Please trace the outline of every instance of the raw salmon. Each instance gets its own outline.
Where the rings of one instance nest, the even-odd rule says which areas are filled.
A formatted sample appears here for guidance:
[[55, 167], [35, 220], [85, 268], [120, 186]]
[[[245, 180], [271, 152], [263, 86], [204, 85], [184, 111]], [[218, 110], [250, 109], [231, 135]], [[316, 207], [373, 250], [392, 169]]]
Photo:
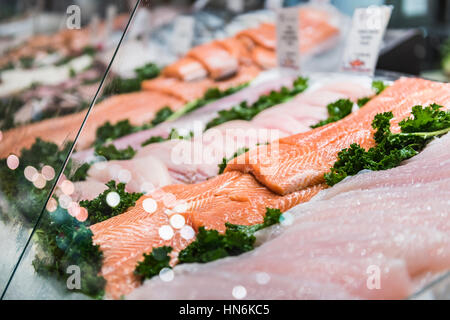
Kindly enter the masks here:
[[271, 69], [277, 66], [277, 62], [276, 53], [272, 50], [265, 48], [261, 46], [255, 46], [251, 53], [251, 55], [253, 62], [263, 69]]
[[267, 23], [263, 23], [258, 27], [244, 30], [237, 34], [236, 36], [238, 39], [244, 37], [243, 41], [248, 43], [248, 40], [245, 40], [245, 38], [251, 39], [255, 45], [263, 46], [261, 47], [272, 50], [275, 50], [276, 44], [276, 30], [275, 25]]
[[[141, 144], [151, 137], [158, 136], [167, 137], [172, 129], [176, 129], [184, 135], [191, 131], [197, 134], [202, 132], [209, 121], [216, 117], [219, 111], [228, 109], [245, 101], [249, 104], [253, 103], [262, 95], [270, 93], [273, 90], [280, 90], [282, 86], [291, 87], [294, 78], [289, 76], [284, 77], [278, 76], [270, 81], [265, 81], [256, 85], [245, 88], [233, 94], [208, 104], [203, 107], [188, 114], [174, 121], [162, 123], [153, 128], [135, 133], [129, 135], [116, 140], [114, 144], [119, 150], [131, 146], [135, 149], [141, 149]], [[73, 154], [73, 158], [81, 162], [85, 162], [94, 153], [94, 149], [89, 149]], [[233, 79], [223, 81], [223, 83], [233, 81]], [[246, 69], [243, 66], [241, 70]]]
[[231, 55], [228, 51], [224, 49], [220, 46], [214, 43], [210, 43], [199, 46], [191, 49], [186, 56], [197, 60], [204, 65], [204, 66], [208, 71], [211, 78], [215, 80], [225, 78], [230, 76], [234, 74], [238, 71], [239, 64], [237, 59]]
[[449, 109], [450, 105], [450, 84], [438, 83], [420, 79], [402, 78], [396, 82], [382, 93], [360, 109], [342, 120], [308, 132], [280, 139], [276, 150], [267, 145], [254, 149], [232, 161], [227, 167], [226, 171], [238, 170], [244, 172], [250, 172], [263, 184], [273, 191], [279, 194], [287, 194], [314, 184], [323, 182], [323, 176], [330, 168], [336, 160], [338, 152], [354, 143], [358, 143], [365, 148], [371, 148], [374, 144], [371, 122], [376, 114], [392, 110], [395, 116], [392, 122], [393, 132], [399, 132], [398, 123], [410, 114], [412, 107], [416, 105], [422, 105], [427, 106], [435, 102]]
[[182, 81], [191, 81], [200, 80], [206, 78], [208, 74], [207, 70], [203, 67], [201, 63], [194, 59], [185, 57], [166, 67], [162, 72], [163, 75], [169, 78], [176, 78]]
[[[235, 172], [231, 172], [217, 177], [197, 185], [178, 185], [168, 186], [140, 199], [135, 206], [125, 213], [90, 227], [94, 234], [94, 243], [98, 244], [103, 252], [105, 257], [101, 273], [107, 281], [106, 291], [112, 298], [117, 298], [132, 291], [139, 284], [133, 273], [136, 263], [142, 260], [143, 253], [149, 252], [154, 247], [165, 245], [174, 247], [173, 256], [175, 263], [177, 253], [188, 245], [192, 239], [187, 240], [180, 236], [180, 231], [176, 228], [170, 240], [162, 240], [159, 234], [159, 228], [163, 226], [170, 226], [169, 217], [176, 212], [185, 215], [186, 225], [196, 229], [201, 226], [223, 232], [225, 228], [224, 222], [246, 225], [262, 223], [266, 207], [277, 208], [284, 211], [302, 202], [307, 201], [325, 187], [320, 185], [283, 197], [271, 192], [261, 185], [250, 175]], [[145, 212], [143, 205], [144, 199], [152, 199], [156, 201], [157, 207], [155, 212]]]
[[[297, 206], [284, 215], [287, 222], [262, 231], [257, 240], [263, 243], [252, 252], [206, 264], [179, 265], [174, 268], [174, 280], [166, 283], [156, 276], [129, 295], [129, 299], [205, 299], [236, 298], [236, 287], [245, 292], [243, 299], [324, 299], [354, 298], [375, 299], [405, 299], [412, 293], [417, 281], [427, 275], [450, 269], [450, 213], [448, 203], [450, 195], [450, 172], [447, 168], [450, 154], [450, 134], [443, 137], [433, 141], [419, 155], [408, 160], [404, 165], [385, 171], [360, 173], [321, 193], [310, 202]], [[379, 288], [368, 286], [377, 284], [369, 279], [379, 270]]]
[[[83, 129], [83, 134], [78, 138], [77, 145], [77, 149], [84, 149], [92, 145], [95, 139], [96, 129], [107, 121], [114, 123], [128, 118], [132, 124], [139, 125], [148, 122], [153, 118], [157, 111], [166, 106], [170, 106], [173, 110], [177, 110], [184, 105], [183, 101], [157, 92], [151, 92], [145, 91], [140, 92], [113, 96], [95, 105]], [[3, 137], [0, 147], [0, 157], [3, 158], [12, 153], [20, 154], [21, 149], [30, 147], [38, 137], [61, 146], [65, 141], [74, 140], [79, 129], [86, 114], [86, 110], [78, 113], [57, 118], [49, 119], [39, 122], [15, 128], [3, 133]]]
[[243, 65], [250, 65], [252, 61], [250, 57], [250, 53], [248, 49], [243, 42], [238, 39], [234, 37], [233, 38], [229, 38], [221, 40], [216, 41], [215, 43], [220, 46], [227, 51], [230, 55], [236, 59]]

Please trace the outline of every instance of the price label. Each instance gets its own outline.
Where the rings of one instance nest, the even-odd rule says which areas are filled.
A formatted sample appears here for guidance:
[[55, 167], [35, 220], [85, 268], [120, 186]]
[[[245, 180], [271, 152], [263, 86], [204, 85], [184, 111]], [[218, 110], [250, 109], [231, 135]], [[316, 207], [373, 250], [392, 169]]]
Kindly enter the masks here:
[[299, 32], [299, 13], [298, 8], [287, 8], [283, 9], [277, 9], [277, 16], [276, 28], [277, 38], [276, 47], [278, 66], [281, 68], [293, 69], [298, 71], [300, 69]]
[[353, 17], [352, 26], [344, 53], [341, 67], [342, 71], [360, 73], [370, 75], [374, 74], [382, 41], [392, 12], [392, 6], [371, 6], [367, 8], [359, 8], [355, 10]]

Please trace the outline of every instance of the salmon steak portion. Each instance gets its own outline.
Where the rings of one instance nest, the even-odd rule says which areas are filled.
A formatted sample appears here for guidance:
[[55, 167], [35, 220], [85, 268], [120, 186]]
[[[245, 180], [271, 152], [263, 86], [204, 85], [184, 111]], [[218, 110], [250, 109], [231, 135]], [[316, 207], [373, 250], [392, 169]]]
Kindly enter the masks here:
[[[106, 288], [107, 295], [116, 299], [125, 294], [129, 293], [139, 285], [139, 280], [134, 274], [134, 270], [138, 262], [143, 260], [143, 254], [151, 252], [153, 248], [167, 245], [172, 247], [172, 265], [176, 263], [176, 258], [179, 252], [185, 248], [194, 240], [195, 232], [201, 226], [221, 232], [225, 232], [225, 222], [242, 225], [251, 225], [263, 222], [267, 206], [285, 211], [300, 203], [308, 201], [321, 190], [325, 188], [325, 185], [318, 185], [284, 197], [270, 191], [259, 183], [250, 175], [237, 172], [230, 172], [209, 180], [200, 184], [188, 185], [173, 185], [164, 187], [138, 200], [133, 208], [122, 214], [92, 226], [93, 238], [94, 243], [99, 245], [104, 255], [104, 259], [101, 274], [107, 281]], [[180, 230], [170, 224], [170, 217], [176, 214], [185, 216], [185, 224]], [[191, 234], [186, 237], [186, 230], [191, 229]], [[169, 236], [162, 234], [169, 229]]]
[[399, 122], [410, 115], [412, 108], [417, 105], [427, 106], [436, 103], [443, 106], [447, 109], [450, 108], [450, 84], [439, 83], [421, 79], [403, 78], [395, 82], [395, 83], [360, 109], [340, 121], [306, 132], [280, 139], [277, 143], [267, 146], [260, 146], [236, 158], [227, 165], [226, 172], [237, 170], [243, 172], [253, 174], [257, 180], [274, 192], [284, 195], [324, 181], [324, 174], [329, 171], [337, 159], [337, 155], [342, 149], [349, 148], [351, 144], [356, 143], [367, 149], [374, 146], [373, 131], [371, 124], [376, 114], [392, 111], [394, 115], [391, 125], [393, 132], [400, 132]]
[[200, 80], [206, 78], [208, 74], [207, 70], [203, 67], [201, 63], [194, 59], [185, 57], [168, 66], [163, 69], [162, 74], [163, 75], [169, 78], [176, 78], [182, 81], [191, 81]]
[[252, 61], [250, 57], [250, 53], [247, 46], [241, 41], [238, 39], [234, 37], [230, 38], [228, 38], [221, 40], [216, 41], [215, 44], [216, 44], [224, 49], [233, 57], [238, 60], [240, 64], [245, 65], [249, 65]]
[[[173, 110], [177, 110], [185, 104], [179, 99], [161, 93], [144, 91], [126, 94], [116, 95], [106, 99], [94, 106], [84, 127], [82, 133], [77, 141], [77, 148], [79, 150], [90, 147], [95, 139], [97, 128], [108, 121], [113, 124], [124, 119], [129, 119], [130, 123], [134, 125], [141, 125], [153, 119], [157, 111], [168, 105]], [[0, 145], [0, 157], [3, 158], [12, 153], [19, 154], [22, 148], [29, 148], [35, 141], [38, 138], [60, 145], [69, 140], [74, 140], [83, 120], [86, 115], [86, 110], [80, 112], [56, 118], [49, 119], [39, 122], [17, 127], [3, 133], [3, 138]]]
[[238, 60], [234, 57], [225, 49], [215, 43], [204, 44], [191, 49], [186, 56], [194, 59], [198, 61], [208, 70], [210, 78], [215, 80], [225, 78], [234, 74], [238, 71], [239, 64]]
[[198, 81], [185, 82], [175, 78], [158, 77], [158, 78], [143, 81], [141, 85], [142, 90], [147, 91], [153, 91], [163, 93], [171, 96], [181, 100], [186, 103], [202, 97], [209, 88], [213, 86], [213, 81], [209, 79], [198, 80]]

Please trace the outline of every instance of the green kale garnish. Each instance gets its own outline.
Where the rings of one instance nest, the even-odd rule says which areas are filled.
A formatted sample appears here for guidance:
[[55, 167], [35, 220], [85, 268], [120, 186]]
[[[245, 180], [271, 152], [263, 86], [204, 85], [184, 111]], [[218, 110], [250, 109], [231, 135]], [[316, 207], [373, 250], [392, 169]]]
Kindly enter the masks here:
[[[45, 204], [55, 178], [60, 171], [72, 145], [70, 141], [61, 149], [54, 143], [44, 141], [39, 138], [37, 138], [35, 143], [28, 149], [24, 148], [21, 152], [19, 167], [14, 170], [9, 169], [6, 163], [6, 159], [0, 160], [0, 190], [9, 206], [7, 210], [0, 208], [1, 212], [1, 216], [5, 219], [12, 218], [21, 220], [24, 223], [33, 223], [41, 212]], [[55, 170], [56, 175], [52, 182], [49, 182], [41, 189], [36, 188], [33, 183], [27, 180], [24, 175], [24, 169], [28, 166], [34, 167], [40, 171], [46, 164]], [[78, 181], [84, 178], [89, 165], [85, 165], [75, 170], [73, 162], [70, 158], [63, 173], [69, 178], [73, 172], [76, 178], [72, 181]], [[26, 201], [17, 201], [17, 199], [26, 199]]]
[[152, 79], [158, 76], [160, 72], [159, 68], [155, 64], [149, 63], [135, 70], [136, 77], [132, 78], [124, 78], [118, 77], [114, 78], [108, 85], [106, 85], [103, 91], [103, 96], [107, 96], [115, 94], [120, 94], [134, 92], [141, 90], [141, 83], [145, 80]]
[[249, 151], [249, 148], [243, 147], [244, 148], [239, 148], [233, 155], [232, 157], [228, 158], [228, 159], [224, 157], [221, 164], [218, 165], [219, 169], [219, 174], [222, 174], [224, 171], [229, 161]]
[[134, 132], [134, 126], [130, 123], [128, 119], [117, 122], [117, 123], [113, 125], [108, 121], [98, 128], [97, 127], [95, 145], [98, 146], [119, 138]]
[[169, 261], [170, 263], [170, 258], [169, 254], [172, 252], [172, 248], [167, 246], [162, 247], [154, 248], [150, 254], [144, 254], [144, 260], [138, 263], [133, 274], [137, 275], [143, 282], [145, 279], [149, 279], [156, 275], [158, 275], [162, 269], [166, 268], [170, 268]]
[[34, 57], [28, 56], [24, 56], [19, 59], [21, 67], [25, 69], [29, 69], [33, 67], [34, 61], [35, 60]]
[[180, 263], [205, 263], [229, 256], [235, 256], [254, 249], [254, 244], [256, 240], [254, 233], [260, 230], [268, 227], [279, 222], [282, 212], [277, 209], [266, 208], [266, 213], [263, 223], [250, 226], [237, 225], [226, 223], [226, 229], [225, 234], [221, 234], [216, 230], [207, 230], [200, 226], [196, 239], [187, 247], [180, 252], [178, 258]]
[[382, 81], [373, 81], [372, 84], [373, 89], [375, 90], [375, 94], [378, 95], [382, 93], [388, 86]]
[[298, 94], [306, 90], [308, 83], [308, 79], [300, 77], [293, 82], [293, 88], [289, 89], [283, 86], [279, 91], [273, 91], [269, 94], [260, 96], [256, 102], [249, 106], [247, 102], [244, 102], [228, 110], [222, 110], [218, 112], [218, 116], [206, 124], [206, 129], [208, 129], [231, 120], [250, 120], [263, 110], [288, 101]]
[[191, 139], [194, 135], [194, 134], [191, 130], [188, 135], [184, 136], [180, 135], [176, 129], [172, 128], [167, 138], [164, 138], [160, 136], [154, 136], [148, 139], [141, 144], [143, 147], [149, 145], [149, 144], [158, 143], [162, 142], [176, 139], [181, 140], [187, 140]]
[[[116, 181], [110, 181], [105, 185], [109, 188], [106, 190], [96, 198], [92, 200], [86, 200], [80, 201], [80, 206], [86, 208], [88, 211], [88, 225], [90, 225], [104, 221], [110, 218], [118, 215], [123, 213], [129, 208], [134, 206], [136, 201], [144, 194], [140, 193], [129, 193], [125, 191], [125, 183], [120, 183], [116, 185]], [[107, 203], [107, 195], [112, 192], [116, 192], [120, 198], [120, 202], [116, 206], [112, 207]]]
[[317, 128], [325, 125], [331, 123], [338, 121], [351, 114], [353, 106], [353, 102], [348, 99], [341, 99], [337, 101], [328, 105], [327, 104], [327, 109], [329, 117], [325, 120], [321, 121], [315, 125], [311, 126], [311, 128]]
[[364, 97], [362, 98], [361, 98], [357, 100], [357, 104], [360, 108], [364, 106], [366, 104], [372, 99], [368, 97]]
[[[226, 230], [224, 234], [220, 234], [217, 230], [207, 230], [203, 227], [200, 227], [195, 240], [179, 253], [178, 258], [178, 264], [189, 263], [206, 263], [229, 256], [236, 256], [254, 249], [256, 238], [254, 234], [258, 231], [278, 223], [282, 214], [280, 210], [276, 209], [266, 208], [266, 213], [263, 223], [250, 226], [237, 225], [226, 223]], [[144, 254], [144, 261], [137, 264], [135, 274], [140, 276], [142, 280], [150, 278], [158, 274], [164, 268], [170, 268], [169, 263], [170, 259], [169, 254], [173, 249], [170, 247], [165, 246], [158, 248], [154, 248], [150, 254]]]
[[235, 93], [248, 86], [248, 83], [237, 86], [229, 88], [225, 90], [221, 90], [217, 88], [211, 88], [206, 91], [203, 97], [196, 100], [185, 105], [185, 106], [174, 113], [167, 119], [172, 121], [187, 113], [191, 112], [200, 108], [208, 104], [225, 97]]
[[397, 166], [403, 161], [417, 155], [434, 137], [443, 135], [450, 131], [450, 112], [441, 111], [442, 106], [435, 104], [426, 107], [418, 106], [412, 107], [412, 118], [405, 119], [400, 122], [401, 133], [393, 134], [390, 129], [390, 122], [393, 117], [392, 111], [376, 115], [372, 123], [372, 127], [376, 130], [374, 137], [377, 146], [366, 150], [357, 144], [353, 144], [347, 149], [342, 150], [338, 154], [338, 159], [335, 163], [330, 172], [325, 174], [325, 179], [328, 185], [332, 186], [346, 178], [348, 176], [352, 176], [365, 169], [375, 171], [391, 169]]
[[67, 174], [68, 177], [72, 182], [85, 181], [87, 177], [87, 173], [91, 166], [89, 163], [84, 163], [75, 170], [74, 174], [69, 176]]
[[156, 113], [155, 117], [151, 122], [152, 125], [155, 126], [165, 121], [174, 113], [171, 109], [170, 107], [166, 106], [161, 109]]
[[[388, 86], [382, 81], [373, 81], [372, 84], [372, 88], [373, 88], [375, 92], [375, 96], [378, 95], [384, 91]], [[358, 99], [357, 103], [360, 108], [362, 107], [369, 102], [372, 98], [373, 97], [365, 97]]]
[[166, 138], [164, 138], [160, 136], [154, 136], [141, 143], [142, 147], [146, 146], [150, 144], [163, 142], [169, 140]]
[[108, 160], [128, 160], [133, 158], [137, 152], [136, 150], [135, 150], [130, 146], [124, 149], [118, 149], [112, 144], [104, 146], [99, 146], [95, 147], [95, 152], [97, 155], [105, 157]]
[[4, 98], [0, 99], [0, 129], [3, 130], [7, 130], [12, 128], [15, 127], [14, 116], [17, 111], [21, 107], [23, 106], [24, 102], [20, 99], [16, 97], [11, 97], [13, 98]]
[[99, 275], [102, 265], [103, 255], [98, 245], [94, 245], [92, 241], [92, 232], [84, 223], [80, 222], [73, 217], [64, 209], [59, 207], [55, 212], [46, 212], [38, 227], [34, 236], [38, 245], [37, 253], [32, 264], [37, 273], [48, 276], [54, 275], [59, 279], [66, 280], [71, 275], [67, 272], [69, 266], [75, 266], [79, 267], [82, 273], [81, 279], [81, 288], [72, 290], [82, 293], [94, 298], [100, 299], [104, 294], [105, 279]]

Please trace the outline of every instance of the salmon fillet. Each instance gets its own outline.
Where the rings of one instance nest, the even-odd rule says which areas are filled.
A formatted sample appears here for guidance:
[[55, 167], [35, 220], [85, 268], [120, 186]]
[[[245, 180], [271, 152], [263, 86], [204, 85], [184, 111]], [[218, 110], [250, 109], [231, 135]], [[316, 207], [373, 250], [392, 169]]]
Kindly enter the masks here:
[[[212, 179], [200, 184], [167, 186], [153, 193], [138, 200], [135, 206], [123, 214], [92, 226], [93, 238], [94, 243], [99, 245], [104, 255], [104, 260], [101, 275], [107, 280], [106, 291], [109, 297], [116, 298], [129, 293], [139, 285], [139, 280], [133, 274], [136, 264], [143, 259], [143, 254], [150, 252], [152, 248], [167, 245], [172, 247], [172, 265], [176, 262], [177, 254], [188, 245], [193, 239], [188, 240], [181, 237], [179, 229], [174, 229], [174, 236], [168, 240], [163, 240], [159, 234], [159, 228], [163, 226], [170, 226], [169, 219], [176, 209], [177, 204], [183, 203], [185, 207], [179, 214], [184, 215], [186, 224], [196, 230], [201, 226], [225, 232], [225, 222], [243, 225], [249, 225], [263, 222], [266, 207], [277, 208], [284, 211], [302, 202], [307, 201], [326, 186], [320, 185], [283, 197], [272, 192], [260, 184], [250, 175], [237, 172], [231, 172]], [[143, 201], [149, 198], [155, 199], [157, 206], [156, 212], [148, 213], [143, 208]]]
[[215, 43], [203, 44], [205, 45], [198, 46], [192, 49], [188, 52], [187, 57], [193, 58], [201, 63], [208, 71], [211, 78], [215, 80], [224, 78], [232, 75], [236, 73], [238, 69], [239, 64], [237, 59], [231, 55], [228, 51], [224, 49], [220, 46]]
[[[132, 124], [139, 125], [150, 121], [158, 110], [165, 106], [169, 106], [175, 111], [184, 105], [184, 101], [156, 92], [144, 91], [140, 92], [113, 96], [95, 105], [77, 142], [77, 149], [83, 149], [88, 147], [95, 141], [96, 129], [107, 121], [115, 123], [124, 119], [129, 119]], [[18, 127], [5, 132], [3, 132], [3, 139], [0, 145], [0, 158], [5, 157], [12, 153], [19, 154], [22, 148], [29, 148], [35, 141], [38, 137], [61, 146], [67, 140], [74, 140], [79, 129], [86, 114], [86, 110], [81, 112], [57, 118], [49, 119], [40, 122]]]
[[248, 44], [248, 38], [252, 40], [255, 45], [261, 46], [267, 49], [275, 50], [276, 44], [276, 28], [274, 24], [264, 23], [256, 28], [252, 28], [244, 30], [240, 32], [235, 36], [239, 39], [244, 37], [243, 41]]
[[215, 43], [219, 46], [226, 50], [231, 56], [238, 60], [241, 64], [246, 65], [248, 65], [252, 63], [252, 59], [250, 57], [250, 53], [248, 49], [244, 43], [238, 39], [233, 37], [234, 38], [229, 38], [221, 40], [216, 41]]
[[277, 65], [277, 59], [275, 51], [256, 45], [258, 46], [255, 46], [251, 53], [252, 61], [263, 69], [271, 69], [276, 67]]
[[175, 78], [158, 77], [158, 78], [143, 81], [141, 86], [143, 90], [154, 91], [163, 93], [182, 100], [186, 103], [202, 97], [207, 90], [209, 88], [214, 86], [213, 81], [209, 79], [202, 80], [189, 82], [184, 82]]
[[232, 161], [226, 168], [227, 172], [235, 170], [253, 174], [260, 182], [271, 190], [279, 194], [284, 195], [324, 181], [323, 175], [327, 172], [337, 159], [338, 152], [355, 142], [367, 149], [374, 146], [373, 133], [371, 123], [376, 114], [392, 110], [394, 117], [392, 122], [393, 132], [399, 132], [398, 123], [410, 114], [412, 107], [416, 105], [422, 105], [427, 106], [434, 103], [450, 108], [450, 84], [438, 83], [420, 79], [402, 78], [359, 110], [339, 121], [311, 131], [280, 139], [278, 144], [256, 148]]
[[185, 57], [166, 67], [162, 72], [163, 75], [169, 78], [176, 78], [182, 81], [193, 81], [202, 79], [206, 78], [208, 74], [207, 70], [203, 67], [201, 63], [194, 59]]

